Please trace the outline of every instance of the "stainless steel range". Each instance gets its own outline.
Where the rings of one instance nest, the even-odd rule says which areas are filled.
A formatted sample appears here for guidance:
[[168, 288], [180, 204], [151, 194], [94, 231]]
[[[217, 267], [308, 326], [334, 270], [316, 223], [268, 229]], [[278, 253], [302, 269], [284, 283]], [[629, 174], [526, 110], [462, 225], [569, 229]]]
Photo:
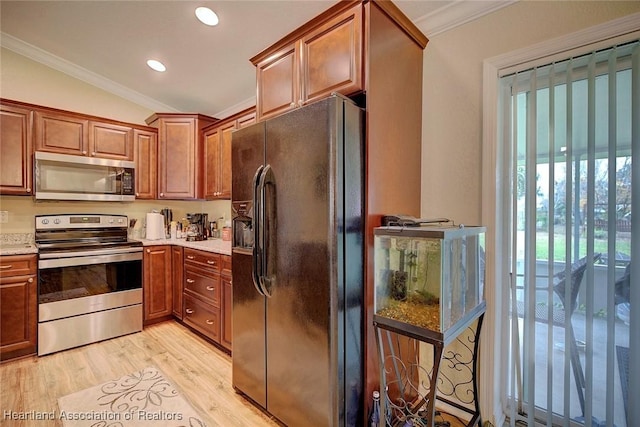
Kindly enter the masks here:
[[39, 215], [35, 217], [35, 239], [39, 252], [38, 270], [39, 278], [38, 294], [39, 308], [38, 331], [38, 356], [135, 332], [141, 331], [143, 319], [142, 296], [142, 242], [127, 240], [128, 219], [125, 215], [75, 214]]

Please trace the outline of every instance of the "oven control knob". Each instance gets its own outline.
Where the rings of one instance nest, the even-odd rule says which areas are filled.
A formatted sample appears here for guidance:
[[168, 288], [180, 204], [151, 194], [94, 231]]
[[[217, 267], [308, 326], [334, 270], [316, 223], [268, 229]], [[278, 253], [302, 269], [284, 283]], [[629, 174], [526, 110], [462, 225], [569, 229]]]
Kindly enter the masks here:
[[42, 224], [46, 224], [45, 225], [49, 223], [49, 220], [47, 219], [42, 219]]
[[61, 223], [60, 219], [56, 219], [58, 218], [54, 219], [54, 224], [59, 224]]

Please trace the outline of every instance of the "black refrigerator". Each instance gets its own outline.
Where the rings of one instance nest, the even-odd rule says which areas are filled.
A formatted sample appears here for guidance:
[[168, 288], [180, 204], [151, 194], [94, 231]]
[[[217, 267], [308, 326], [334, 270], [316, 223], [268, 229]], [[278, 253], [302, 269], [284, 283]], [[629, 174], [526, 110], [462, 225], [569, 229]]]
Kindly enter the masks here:
[[233, 387], [287, 426], [349, 426], [362, 424], [363, 330], [364, 174], [363, 111], [347, 98], [332, 94], [327, 98], [269, 120], [235, 131], [232, 136], [232, 191], [233, 229], [232, 261], [233, 287], [233, 328], [232, 379]]

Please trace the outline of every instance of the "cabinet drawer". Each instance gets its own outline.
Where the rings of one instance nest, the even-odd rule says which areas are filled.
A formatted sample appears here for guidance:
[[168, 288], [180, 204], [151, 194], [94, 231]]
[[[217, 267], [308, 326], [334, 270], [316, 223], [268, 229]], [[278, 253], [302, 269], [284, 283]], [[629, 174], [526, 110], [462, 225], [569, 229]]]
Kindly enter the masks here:
[[213, 271], [219, 272], [220, 268], [220, 255], [215, 253], [208, 252], [185, 248], [184, 251], [184, 257], [185, 263], [189, 263], [199, 265]]
[[217, 342], [219, 341], [220, 319], [219, 309], [188, 295], [185, 295], [184, 302], [185, 305], [183, 321], [190, 326], [194, 328]]
[[220, 276], [216, 274], [215, 275], [190, 267], [185, 268], [185, 281], [184, 286], [185, 292], [193, 294], [195, 296], [203, 298], [216, 307], [220, 307]]
[[10, 256], [4, 256], [0, 257], [0, 277], [5, 277], [22, 275], [35, 274], [37, 263], [37, 259], [36, 255], [14, 255]]

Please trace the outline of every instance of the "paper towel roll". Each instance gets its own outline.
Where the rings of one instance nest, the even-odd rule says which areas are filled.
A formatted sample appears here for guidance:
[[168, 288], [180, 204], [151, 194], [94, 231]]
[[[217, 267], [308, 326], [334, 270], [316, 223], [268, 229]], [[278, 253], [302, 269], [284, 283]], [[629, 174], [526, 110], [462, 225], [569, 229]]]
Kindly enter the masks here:
[[146, 214], [146, 239], [151, 240], [156, 240], [165, 239], [164, 222], [164, 218], [162, 214], [154, 212]]

